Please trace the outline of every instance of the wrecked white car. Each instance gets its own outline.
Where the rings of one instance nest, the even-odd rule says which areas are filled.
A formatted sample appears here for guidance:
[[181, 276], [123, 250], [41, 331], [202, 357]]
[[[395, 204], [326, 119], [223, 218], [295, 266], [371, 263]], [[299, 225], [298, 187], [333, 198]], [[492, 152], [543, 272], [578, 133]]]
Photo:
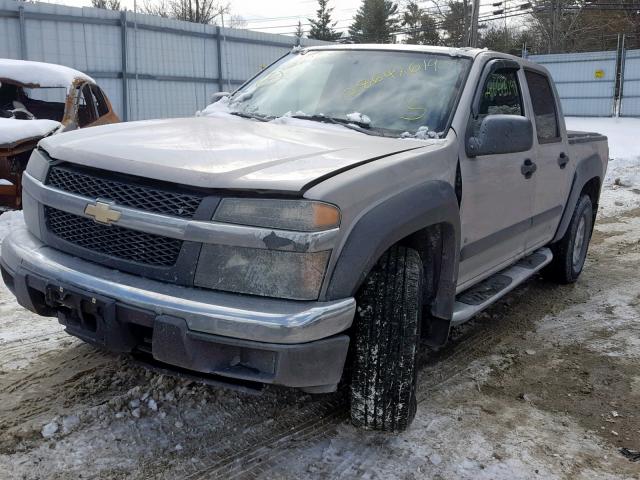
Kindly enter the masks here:
[[76, 70], [63, 66], [38, 62], [4, 59], [0, 59], [0, 206], [14, 208], [21, 208], [21, 177], [31, 153], [39, 140], [52, 134], [74, 129], [119, 122], [108, 98], [92, 78]]

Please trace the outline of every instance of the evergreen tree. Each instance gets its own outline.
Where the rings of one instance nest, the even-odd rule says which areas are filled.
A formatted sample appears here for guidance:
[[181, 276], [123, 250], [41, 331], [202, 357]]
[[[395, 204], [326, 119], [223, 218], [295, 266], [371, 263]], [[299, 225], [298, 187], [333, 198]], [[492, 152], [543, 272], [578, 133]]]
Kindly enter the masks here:
[[308, 38], [329, 41], [336, 41], [343, 35], [339, 32], [336, 32], [334, 29], [337, 22], [332, 21], [331, 15], [333, 8], [328, 8], [328, 0], [318, 0], [318, 9], [316, 13], [316, 19], [308, 19], [311, 25], [311, 27]]
[[406, 28], [407, 32], [405, 43], [410, 44], [437, 45], [439, 42], [439, 35], [435, 19], [423, 10], [414, 0], [410, 0], [407, 4], [403, 17], [402, 25]]
[[304, 32], [301, 21], [299, 19], [298, 24], [294, 35], [297, 39], [296, 41], [296, 45], [300, 45], [301, 44], [301, 40], [304, 36]]
[[444, 16], [441, 26], [445, 33], [445, 37], [443, 40], [443, 45], [451, 47], [461, 47], [466, 46], [467, 42], [468, 28], [468, 21], [471, 10], [469, 5], [458, 0], [450, 0], [448, 3], [448, 9]]
[[398, 30], [400, 23], [397, 4], [390, 0], [363, 0], [354, 18], [354, 22], [349, 28], [350, 39], [355, 43], [393, 43], [394, 39], [394, 33]]

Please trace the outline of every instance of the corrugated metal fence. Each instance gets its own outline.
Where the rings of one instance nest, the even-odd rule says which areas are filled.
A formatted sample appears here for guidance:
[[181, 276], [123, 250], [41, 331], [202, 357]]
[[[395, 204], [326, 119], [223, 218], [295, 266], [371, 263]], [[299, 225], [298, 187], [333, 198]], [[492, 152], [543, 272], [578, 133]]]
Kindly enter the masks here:
[[527, 58], [544, 66], [550, 71], [556, 85], [562, 104], [562, 110], [565, 115], [578, 116], [609, 116], [613, 114], [615, 93], [617, 55], [616, 51], [542, 55], [532, 55]]
[[[0, 0], [0, 57], [41, 61], [65, 65], [83, 71], [96, 79], [106, 92], [120, 116], [126, 120], [183, 116], [189, 116], [206, 105], [212, 93], [235, 88], [266, 66], [290, 50], [297, 40], [293, 37], [190, 23], [129, 12], [119, 12], [90, 8], [76, 8], [50, 4], [17, 2], [13, 0]], [[326, 43], [303, 38], [303, 45], [316, 45]]]
[[621, 100], [619, 116], [640, 116], [640, 50], [627, 50], [625, 53], [622, 70], [622, 85]]
[[628, 50], [621, 48], [617, 51], [612, 51], [543, 55], [532, 55], [527, 58], [543, 65], [549, 70], [556, 84], [561, 101], [564, 114], [572, 116], [640, 116], [640, 50]]

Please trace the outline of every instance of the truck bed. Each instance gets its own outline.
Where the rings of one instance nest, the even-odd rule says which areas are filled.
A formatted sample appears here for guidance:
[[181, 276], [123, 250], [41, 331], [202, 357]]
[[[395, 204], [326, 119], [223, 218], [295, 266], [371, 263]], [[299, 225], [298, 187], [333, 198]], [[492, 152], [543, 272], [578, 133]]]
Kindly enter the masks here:
[[607, 137], [599, 133], [594, 132], [574, 131], [567, 131], [568, 139], [569, 143], [572, 144], [589, 142], [600, 141], [606, 141]]

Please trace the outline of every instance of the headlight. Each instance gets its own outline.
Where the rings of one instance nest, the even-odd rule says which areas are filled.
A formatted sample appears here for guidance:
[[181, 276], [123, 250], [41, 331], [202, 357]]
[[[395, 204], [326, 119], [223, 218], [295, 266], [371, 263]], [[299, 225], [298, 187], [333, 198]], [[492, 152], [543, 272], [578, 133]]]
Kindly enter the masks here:
[[[337, 207], [323, 202], [306, 200], [238, 198], [224, 198], [218, 207], [213, 218], [215, 222], [238, 224], [247, 227], [247, 236], [263, 235], [271, 230], [295, 232], [299, 244], [307, 247], [301, 250], [273, 247], [265, 241], [265, 248], [255, 248], [237, 245], [203, 244], [194, 280], [196, 286], [231, 292], [297, 300], [314, 300], [318, 298], [331, 252], [331, 244], [314, 249], [309, 247], [314, 237], [332, 233], [327, 231], [337, 228], [340, 223], [340, 213]], [[278, 237], [274, 231], [269, 234]]]
[[33, 151], [31, 155], [26, 168], [26, 172], [30, 175], [37, 180], [44, 182], [45, 180], [50, 163], [46, 155], [47, 154], [36, 148]]
[[310, 232], [325, 230], [338, 227], [340, 223], [340, 213], [337, 207], [323, 202], [303, 200], [291, 200], [236, 198], [224, 198], [218, 207], [214, 216], [214, 221], [277, 229]]
[[194, 280], [196, 286], [225, 291], [297, 300], [316, 300], [318, 296], [331, 251], [311, 252], [304, 253], [209, 244], [205, 244], [202, 248]]

